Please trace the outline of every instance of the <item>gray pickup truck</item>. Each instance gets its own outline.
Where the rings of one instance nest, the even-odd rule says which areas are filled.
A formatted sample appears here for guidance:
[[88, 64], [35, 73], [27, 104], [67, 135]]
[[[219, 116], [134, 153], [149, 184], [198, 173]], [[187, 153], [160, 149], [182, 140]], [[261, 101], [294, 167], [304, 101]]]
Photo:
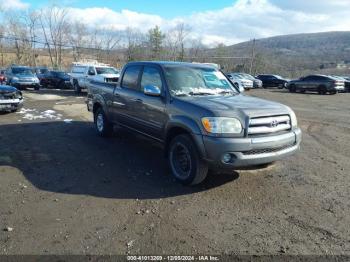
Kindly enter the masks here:
[[93, 112], [96, 131], [101, 136], [109, 136], [113, 130], [113, 125], [117, 124], [130, 130], [142, 134], [159, 142], [163, 145], [172, 173], [177, 180], [184, 184], [198, 184], [206, 178], [209, 169], [234, 169], [240, 167], [270, 163], [291, 155], [298, 150], [301, 140], [301, 131], [298, 127], [295, 113], [288, 107], [278, 103], [248, 96], [241, 94], [227, 77], [219, 70], [208, 65], [170, 62], [132, 62], [125, 65], [122, 71], [120, 81], [116, 83], [91, 82], [88, 87], [87, 107], [89, 111]]

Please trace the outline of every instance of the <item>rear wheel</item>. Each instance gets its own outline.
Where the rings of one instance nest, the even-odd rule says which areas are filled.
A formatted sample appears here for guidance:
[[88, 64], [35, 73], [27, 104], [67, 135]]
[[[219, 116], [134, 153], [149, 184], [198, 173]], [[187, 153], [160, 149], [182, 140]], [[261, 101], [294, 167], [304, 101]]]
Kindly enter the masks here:
[[99, 107], [94, 113], [94, 122], [95, 128], [98, 134], [102, 137], [106, 137], [111, 135], [113, 131], [113, 126], [108, 120], [106, 117], [105, 113], [101, 107]]
[[318, 92], [318, 94], [322, 95], [326, 95], [327, 91], [327, 90], [326, 86], [322, 85], [320, 86], [319, 86], [317, 90]]
[[181, 134], [172, 139], [170, 143], [168, 155], [169, 165], [171, 169], [173, 176], [181, 183], [185, 185], [195, 185], [201, 183], [206, 177], [208, 173], [208, 164], [200, 158], [200, 157], [195, 144], [190, 136], [186, 134]]

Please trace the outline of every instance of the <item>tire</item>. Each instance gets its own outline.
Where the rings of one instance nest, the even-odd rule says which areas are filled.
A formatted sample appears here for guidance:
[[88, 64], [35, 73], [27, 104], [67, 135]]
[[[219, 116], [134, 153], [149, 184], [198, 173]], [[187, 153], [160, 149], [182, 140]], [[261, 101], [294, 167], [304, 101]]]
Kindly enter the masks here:
[[99, 107], [94, 113], [94, 122], [95, 128], [99, 136], [103, 137], [107, 137], [111, 135], [113, 131], [113, 126], [106, 117], [105, 113], [101, 107]]
[[35, 89], [36, 91], [40, 89], [40, 85], [35, 85], [34, 87], [34, 91]]
[[327, 94], [327, 90], [326, 86], [322, 85], [320, 86], [319, 86], [317, 90], [318, 92], [318, 94], [322, 95], [326, 95]]
[[56, 83], [56, 88], [61, 89], [66, 89], [66, 87], [64, 81], [59, 82], [57, 85]]
[[208, 164], [200, 158], [198, 151], [195, 144], [190, 136], [186, 134], [182, 134], [173, 138], [170, 144], [168, 154], [168, 158], [169, 164], [172, 174], [175, 178], [179, 182], [184, 185], [195, 185], [200, 183], [204, 181], [207, 176], [208, 172]]
[[331, 91], [330, 94], [333, 95], [337, 94], [339, 92], [335, 91]]
[[80, 94], [81, 92], [81, 87], [79, 85], [78, 81], [74, 81], [73, 86], [74, 90], [76, 94]]
[[292, 84], [291, 86], [290, 84], [289, 90], [291, 93], [295, 93], [297, 90], [296, 85]]

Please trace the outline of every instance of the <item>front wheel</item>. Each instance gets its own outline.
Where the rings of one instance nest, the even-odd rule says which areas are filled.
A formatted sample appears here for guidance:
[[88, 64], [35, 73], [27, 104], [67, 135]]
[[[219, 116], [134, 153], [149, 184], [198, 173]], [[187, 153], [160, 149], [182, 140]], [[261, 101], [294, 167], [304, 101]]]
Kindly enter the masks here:
[[34, 88], [34, 90], [39, 90], [40, 89], [40, 85], [35, 85]]
[[185, 134], [174, 137], [170, 143], [168, 155], [169, 166], [170, 166], [172, 173], [176, 180], [185, 185], [195, 185], [201, 183], [206, 177], [208, 173], [208, 164], [200, 158], [200, 157], [195, 144], [190, 136]]
[[106, 116], [102, 108], [101, 107], [97, 109], [94, 114], [94, 122], [95, 128], [99, 136], [103, 137], [107, 137], [111, 135], [113, 131], [113, 126], [106, 117]]
[[296, 91], [296, 87], [293, 83], [293, 85], [290, 85], [289, 90], [291, 93], [295, 93]]
[[74, 90], [76, 94], [80, 94], [81, 92], [81, 88], [78, 82], [79, 81], [74, 81], [73, 88], [74, 86]]

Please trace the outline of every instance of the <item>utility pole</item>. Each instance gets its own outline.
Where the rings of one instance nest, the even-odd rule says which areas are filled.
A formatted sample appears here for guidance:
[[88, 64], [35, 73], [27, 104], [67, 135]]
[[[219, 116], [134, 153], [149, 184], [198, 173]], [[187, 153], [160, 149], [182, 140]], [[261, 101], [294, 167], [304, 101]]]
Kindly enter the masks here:
[[255, 38], [253, 39], [252, 48], [251, 56], [250, 71], [249, 69], [250, 74], [252, 74], [254, 62], [255, 56], [255, 48], [256, 40]]

